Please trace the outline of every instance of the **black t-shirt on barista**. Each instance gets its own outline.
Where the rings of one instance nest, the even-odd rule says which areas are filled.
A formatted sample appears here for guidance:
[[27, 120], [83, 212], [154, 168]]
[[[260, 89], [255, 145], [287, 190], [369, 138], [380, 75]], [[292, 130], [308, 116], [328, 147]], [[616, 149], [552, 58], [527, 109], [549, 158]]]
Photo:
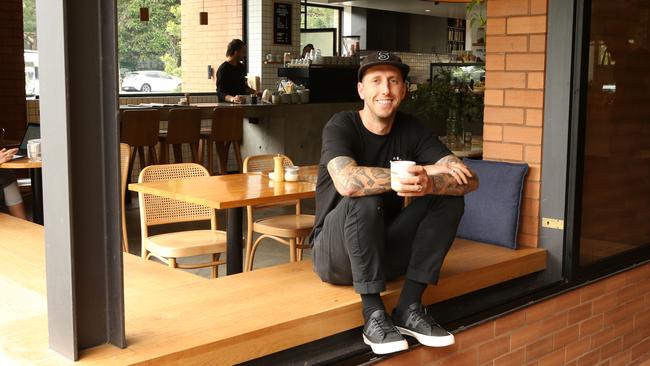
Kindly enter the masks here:
[[216, 88], [218, 97], [220, 102], [224, 102], [227, 94], [233, 96], [247, 94], [248, 87], [247, 87], [245, 78], [246, 74], [245, 66], [241, 63], [234, 65], [226, 61], [220, 65], [217, 71], [217, 77]]
[[[328, 122], [323, 130], [321, 156], [316, 191], [316, 220], [311, 240], [319, 233], [327, 213], [334, 209], [342, 197], [337, 191], [327, 169], [328, 162], [335, 157], [346, 156], [353, 158], [359, 166], [390, 168], [390, 160], [397, 159], [414, 161], [419, 165], [433, 164], [451, 153], [438, 139], [429, 128], [424, 127], [414, 117], [398, 112], [389, 135], [376, 135], [365, 128], [358, 111], [348, 111], [335, 114]], [[403, 200], [394, 191], [384, 193], [384, 207], [387, 214], [398, 212], [402, 206]]]

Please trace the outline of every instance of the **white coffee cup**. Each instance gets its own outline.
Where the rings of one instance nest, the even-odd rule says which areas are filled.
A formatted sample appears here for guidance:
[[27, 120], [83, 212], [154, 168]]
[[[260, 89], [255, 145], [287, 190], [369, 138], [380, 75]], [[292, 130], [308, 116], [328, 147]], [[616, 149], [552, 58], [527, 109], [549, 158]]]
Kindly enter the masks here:
[[415, 175], [408, 171], [409, 167], [415, 166], [415, 161], [400, 160], [390, 161], [391, 183], [391, 188], [396, 191], [402, 191], [402, 185], [400, 181], [403, 178], [407, 178]]
[[39, 139], [32, 139], [27, 141], [27, 152], [29, 160], [36, 161], [41, 161], [41, 140]]

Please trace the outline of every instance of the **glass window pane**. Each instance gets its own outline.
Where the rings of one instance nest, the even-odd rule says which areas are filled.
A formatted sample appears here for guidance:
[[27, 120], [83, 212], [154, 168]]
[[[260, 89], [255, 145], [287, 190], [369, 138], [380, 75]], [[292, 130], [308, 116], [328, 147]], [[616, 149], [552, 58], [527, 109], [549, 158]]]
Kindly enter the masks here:
[[307, 6], [307, 29], [318, 28], [338, 28], [339, 22], [339, 13], [338, 9], [318, 7], [314, 6]]
[[582, 193], [582, 208], [580, 250], [580, 265], [588, 265], [626, 251], [650, 244], [650, 70], [648, 62], [650, 55], [648, 38], [650, 26], [650, 2], [646, 0], [633, 0], [622, 2], [607, 0], [592, 0], [588, 85], [585, 130], [585, 152]]
[[25, 74], [25, 89], [27, 98], [38, 96], [40, 92], [38, 73], [39, 65], [38, 58], [36, 25], [35, 0], [23, 0], [23, 27]]

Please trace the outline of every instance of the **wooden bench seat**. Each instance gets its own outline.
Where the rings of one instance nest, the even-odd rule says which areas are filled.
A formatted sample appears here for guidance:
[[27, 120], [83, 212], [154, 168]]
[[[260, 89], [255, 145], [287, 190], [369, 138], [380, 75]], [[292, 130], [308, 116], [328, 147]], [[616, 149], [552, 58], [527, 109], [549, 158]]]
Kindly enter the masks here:
[[[97, 365], [168, 364], [177, 365], [232, 364], [256, 358], [344, 331], [362, 325], [360, 297], [349, 286], [335, 286], [324, 283], [312, 272], [310, 261], [291, 263], [212, 280], [192, 275], [126, 254], [124, 258], [124, 267], [127, 349], [119, 349], [110, 345], [100, 346], [81, 352], [80, 365]], [[6, 316], [0, 317], [0, 365], [5, 359], [18, 363], [66, 364], [70, 363], [47, 348], [47, 334], [42, 227], [26, 222], [7, 226], [7, 215], [0, 215], [0, 236], [13, 239], [0, 243], [0, 292], [13, 294], [15, 304], [30, 301], [29, 306], [15, 308]], [[544, 249], [526, 248], [515, 251], [479, 243], [458, 239], [454, 244], [444, 264], [439, 285], [428, 289], [425, 295], [426, 302], [433, 303], [545, 269], [546, 253]], [[390, 308], [396, 302], [402, 281], [390, 282], [383, 296]], [[30, 234], [18, 235], [21, 229]]]

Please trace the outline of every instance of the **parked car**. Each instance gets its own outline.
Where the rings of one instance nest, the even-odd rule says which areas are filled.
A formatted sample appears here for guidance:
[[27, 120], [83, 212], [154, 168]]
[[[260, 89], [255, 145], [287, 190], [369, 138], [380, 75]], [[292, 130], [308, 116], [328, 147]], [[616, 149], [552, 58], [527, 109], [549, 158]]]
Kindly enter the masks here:
[[166, 72], [154, 70], [144, 70], [142, 71], [136, 71], [127, 73], [122, 81], [121, 89], [125, 91], [158, 92], [163, 92], [180, 91], [180, 87], [182, 80], [178, 77], [167, 74]]

